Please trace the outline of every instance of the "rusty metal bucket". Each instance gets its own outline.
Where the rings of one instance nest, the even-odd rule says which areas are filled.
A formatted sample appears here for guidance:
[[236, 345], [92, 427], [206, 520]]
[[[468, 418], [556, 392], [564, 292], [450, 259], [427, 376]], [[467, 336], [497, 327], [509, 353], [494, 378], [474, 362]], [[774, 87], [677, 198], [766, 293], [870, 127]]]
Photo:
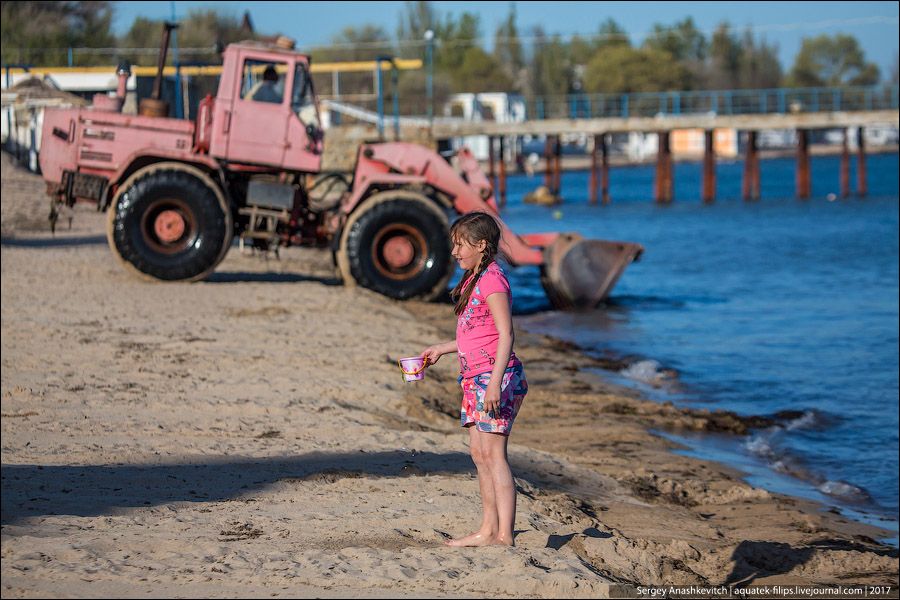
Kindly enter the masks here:
[[140, 100], [138, 112], [140, 116], [157, 117], [168, 117], [169, 106], [167, 102], [162, 100], [151, 98], [145, 98]]
[[559, 236], [555, 241], [544, 248], [544, 260], [541, 270], [541, 281], [547, 296], [556, 309], [591, 308], [607, 297], [628, 265], [639, 259], [644, 249], [639, 243], [586, 239], [578, 234], [568, 233]]

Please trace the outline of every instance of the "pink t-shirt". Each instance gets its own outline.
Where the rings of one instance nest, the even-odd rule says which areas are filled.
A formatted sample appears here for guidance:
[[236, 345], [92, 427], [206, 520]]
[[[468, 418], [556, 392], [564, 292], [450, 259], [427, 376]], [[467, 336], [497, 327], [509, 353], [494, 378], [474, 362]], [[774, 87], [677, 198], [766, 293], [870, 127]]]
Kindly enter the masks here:
[[[499, 340], [499, 334], [486, 299], [493, 293], [505, 293], [512, 308], [512, 295], [507, 278], [501, 267], [495, 262], [491, 262], [487, 269], [482, 273], [471, 294], [468, 305], [458, 317], [456, 339], [461, 375], [465, 378], [492, 371], [496, 358]], [[518, 365], [519, 361], [513, 352], [510, 357], [508, 367]]]

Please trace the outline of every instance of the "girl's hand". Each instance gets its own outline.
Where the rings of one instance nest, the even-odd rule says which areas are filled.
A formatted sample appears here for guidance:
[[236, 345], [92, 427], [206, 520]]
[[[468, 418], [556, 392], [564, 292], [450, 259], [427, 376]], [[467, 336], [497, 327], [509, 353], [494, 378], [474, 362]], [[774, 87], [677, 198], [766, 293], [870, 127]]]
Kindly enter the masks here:
[[491, 380], [488, 384], [486, 391], [485, 391], [483, 403], [485, 412], [490, 412], [494, 411], [495, 415], [499, 414], [500, 402], [500, 385], [493, 380]]
[[420, 355], [426, 360], [426, 364], [431, 365], [435, 364], [443, 354], [443, 353], [438, 346], [430, 346], [423, 350]]

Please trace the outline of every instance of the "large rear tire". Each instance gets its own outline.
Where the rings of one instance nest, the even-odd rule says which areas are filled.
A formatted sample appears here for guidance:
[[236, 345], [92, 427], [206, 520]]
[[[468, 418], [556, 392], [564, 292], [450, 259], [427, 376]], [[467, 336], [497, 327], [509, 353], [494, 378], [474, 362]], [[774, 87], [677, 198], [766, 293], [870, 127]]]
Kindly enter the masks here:
[[336, 259], [345, 284], [357, 284], [392, 298], [401, 300], [412, 299], [432, 300], [444, 293], [453, 270], [451, 263], [448, 218], [435, 202], [419, 194], [403, 190], [392, 190], [375, 194], [362, 203], [351, 215], [343, 230]]
[[136, 172], [121, 185], [108, 210], [107, 237], [111, 250], [128, 269], [145, 278], [169, 281], [195, 281], [207, 277], [225, 256], [233, 237], [233, 224], [231, 212], [221, 190], [209, 176], [193, 166], [170, 162], [151, 165]]

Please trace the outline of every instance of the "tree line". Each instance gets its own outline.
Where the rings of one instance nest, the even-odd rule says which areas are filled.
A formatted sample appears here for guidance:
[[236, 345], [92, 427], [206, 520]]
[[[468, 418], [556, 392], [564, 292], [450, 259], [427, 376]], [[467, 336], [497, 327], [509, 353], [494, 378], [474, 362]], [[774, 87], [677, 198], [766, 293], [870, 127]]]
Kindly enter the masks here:
[[[611, 17], [597, 26], [595, 35], [563, 38], [536, 26], [520, 33], [514, 4], [493, 35], [493, 49], [485, 49], [481, 19], [476, 12], [440, 15], [429, 1], [407, 2], [393, 36], [381, 26], [369, 24], [345, 28], [329, 45], [308, 49], [315, 62], [369, 60], [386, 55], [424, 59], [428, 45], [425, 32], [432, 31], [433, 83], [436, 101], [456, 92], [513, 92], [529, 98], [578, 93], [619, 93], [788, 87], [832, 87], [898, 83], [897, 57], [890, 73], [882, 74], [874, 63], [868, 61], [855, 36], [841, 34], [805, 37], [791, 67], [785, 71], [778, 58], [778, 47], [749, 30], [741, 31], [723, 21], [709, 37], [688, 17], [672, 25], [657, 24], [640, 44], [633, 43], [627, 32]], [[78, 65], [112, 64], [109, 49], [117, 49], [114, 59], [129, 59], [134, 64], [155, 65], [156, 52], [137, 53], [128, 49], [158, 47], [162, 22], [139, 17], [125, 34], [117, 38], [112, 31], [113, 3], [102, 1], [62, 2], [32, 2], [8, 1], [2, 2], [2, 51], [4, 64], [25, 63], [48, 66], [68, 64], [64, 48], [106, 48], [102, 54], [80, 51], [75, 61]], [[218, 63], [220, 50], [226, 43], [263, 36], [253, 30], [247, 14], [241, 19], [212, 10], [194, 10], [179, 21], [178, 42], [181, 48], [206, 48], [203, 52], [181, 55], [182, 62]], [[372, 94], [371, 74], [341, 76], [341, 94]], [[426, 69], [402, 73], [399, 85], [400, 98], [424, 91]], [[331, 77], [321, 77], [319, 88], [322, 93], [333, 93]]]

